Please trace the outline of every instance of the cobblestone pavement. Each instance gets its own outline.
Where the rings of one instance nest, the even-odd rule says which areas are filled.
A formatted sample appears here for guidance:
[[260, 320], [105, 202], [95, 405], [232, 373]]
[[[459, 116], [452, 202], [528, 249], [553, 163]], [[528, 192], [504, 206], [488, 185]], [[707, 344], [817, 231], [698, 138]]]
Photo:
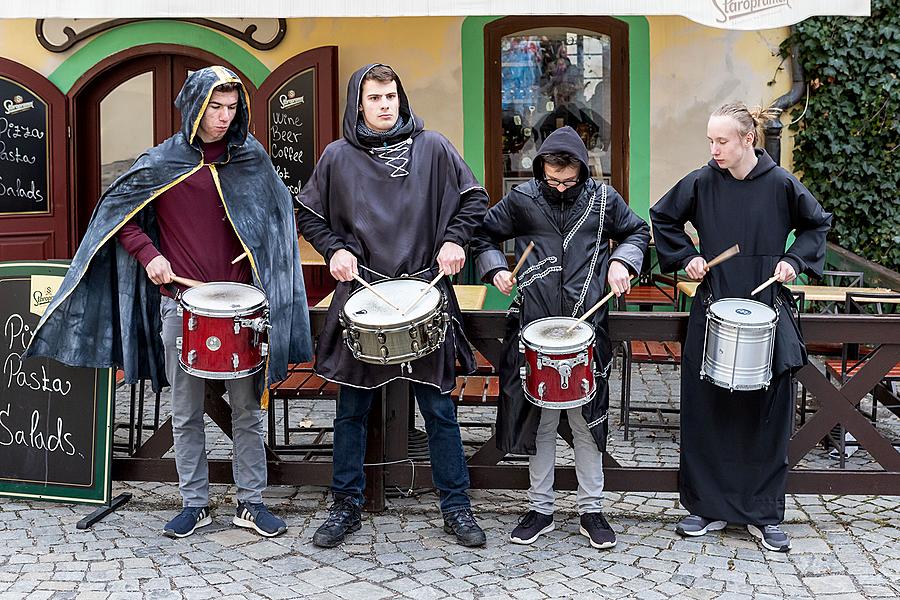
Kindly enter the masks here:
[[[159, 533], [180, 506], [177, 490], [172, 484], [115, 482], [114, 493], [132, 492], [135, 499], [88, 531], [76, 530], [75, 524], [90, 508], [0, 498], [0, 598], [263, 598], [314, 598], [375, 600], [392, 597], [431, 598], [758, 598], [900, 598], [900, 497], [789, 495], [785, 529], [793, 538], [793, 550], [787, 554], [764, 552], [743, 528], [735, 527], [697, 539], [680, 539], [673, 525], [684, 514], [674, 493], [606, 493], [606, 513], [619, 538], [614, 550], [595, 551], [579, 533], [573, 493], [559, 493], [555, 529], [531, 546], [513, 545], [506, 540], [525, 505], [525, 491], [472, 491], [476, 515], [489, 536], [486, 548], [469, 549], [456, 545], [442, 529], [435, 493], [391, 497], [385, 513], [364, 515], [363, 528], [338, 549], [320, 550], [311, 545], [312, 534], [325, 517], [328, 501], [324, 487], [271, 487], [265, 501], [289, 523], [289, 533], [271, 540], [231, 526], [234, 488], [226, 485], [212, 485], [214, 524], [183, 540], [170, 540]], [[621, 463], [648, 466], [677, 465], [677, 431], [640, 429], [625, 443], [619, 423], [611, 435], [611, 452]], [[644, 364], [634, 372], [634, 398], [663, 408], [677, 402], [677, 369]], [[329, 425], [334, 402], [309, 400], [291, 409], [298, 422], [307, 419], [313, 426]], [[207, 434], [211, 457], [229, 457], [231, 443], [211, 424]], [[880, 411], [878, 427], [894, 439], [900, 439], [900, 421]], [[808, 454], [805, 464], [823, 468], [837, 467], [824, 448]], [[494, 409], [461, 409], [461, 421], [489, 421]], [[848, 468], [873, 468], [872, 459], [861, 449], [848, 460]], [[466, 427], [463, 438], [474, 442], [488, 437], [488, 427]], [[559, 463], [571, 464], [572, 452], [560, 441]], [[618, 397], [618, 381], [613, 381], [613, 399]], [[122, 400], [118, 408], [124, 415], [128, 405]]]

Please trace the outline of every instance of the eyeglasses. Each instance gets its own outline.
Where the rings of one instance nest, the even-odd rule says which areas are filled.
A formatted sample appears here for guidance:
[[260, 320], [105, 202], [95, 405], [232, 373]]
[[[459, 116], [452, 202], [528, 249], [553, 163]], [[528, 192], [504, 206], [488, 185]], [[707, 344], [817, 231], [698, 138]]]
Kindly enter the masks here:
[[570, 188], [578, 184], [578, 179], [559, 180], [554, 178], [549, 177], [545, 177], [545, 181], [549, 186], [553, 187], [557, 187], [561, 185], [566, 188]]

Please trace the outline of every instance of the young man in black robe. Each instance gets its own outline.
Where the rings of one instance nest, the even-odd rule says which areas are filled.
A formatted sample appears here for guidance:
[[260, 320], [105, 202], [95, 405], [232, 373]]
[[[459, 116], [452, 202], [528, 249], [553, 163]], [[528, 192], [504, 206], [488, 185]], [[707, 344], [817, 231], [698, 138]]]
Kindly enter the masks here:
[[[205, 378], [186, 373], [178, 364], [182, 319], [179, 312], [173, 275], [204, 281], [227, 281], [254, 285], [266, 293], [270, 327], [267, 365], [256, 374], [224, 381], [231, 409], [234, 446], [233, 467], [237, 505], [232, 523], [270, 537], [286, 532], [285, 522], [267, 510], [261, 495], [268, 483], [261, 405], [267, 402], [268, 385], [285, 378], [288, 363], [307, 361], [311, 356], [311, 338], [291, 197], [263, 147], [250, 135], [249, 95], [237, 75], [222, 66], [215, 66], [196, 70], [187, 79], [175, 102], [182, 116], [182, 130], [141, 155], [103, 194], [59, 291], [40, 322], [29, 353], [52, 357], [66, 364], [99, 368], [121, 366], [128, 384], [149, 377], [157, 391], [168, 382], [172, 396], [172, 431], [183, 510], [164, 527], [165, 536], [181, 538], [212, 522], [209, 507], [209, 482], [204, 425]], [[243, 251], [249, 258], [235, 265], [231, 260]]]
[[408, 363], [379, 365], [357, 361], [343, 341], [338, 317], [351, 292], [358, 287], [353, 278], [355, 274], [370, 282], [408, 275], [430, 280], [441, 270], [447, 276], [459, 273], [466, 259], [463, 248], [484, 216], [488, 196], [450, 142], [440, 134], [425, 130], [422, 120], [413, 113], [399, 78], [389, 66], [374, 64], [359, 69], [349, 81], [342, 139], [327, 145], [309, 181], [300, 192], [298, 222], [301, 233], [329, 263], [331, 274], [339, 281], [323, 329], [318, 338], [315, 370], [321, 377], [341, 384], [335, 417], [332, 491], [335, 498], [326, 521], [314, 534], [313, 543], [326, 548], [341, 544], [346, 534], [358, 530], [365, 482], [363, 469], [368, 412], [383, 385], [395, 379], [410, 380], [427, 429], [434, 483], [439, 492], [445, 532], [454, 533], [462, 545], [475, 546], [485, 544], [485, 535], [473, 517], [467, 492], [469, 480], [454, 406], [449, 394], [455, 386], [457, 358], [467, 372], [474, 370], [474, 358], [461, 326], [461, 314], [448, 276], [436, 284], [447, 299], [450, 318], [445, 339], [436, 351]]
[[[764, 150], [756, 149], [761, 111], [750, 112], [744, 104], [726, 104], [710, 117], [707, 133], [713, 160], [685, 177], [650, 210], [655, 242], [663, 272], [685, 269], [689, 277], [702, 281], [694, 298], [682, 360], [680, 499], [690, 514], [675, 528], [680, 535], [697, 536], [726, 527], [727, 523], [745, 525], [767, 550], [789, 551], [790, 540], [779, 526], [783, 519], [789, 441], [794, 403], [791, 391], [791, 374], [807, 362], [789, 292], [782, 286], [801, 273], [820, 277], [824, 266], [826, 236], [832, 217], [794, 176], [774, 163]], [[700, 378], [707, 309], [712, 302], [725, 298], [751, 298], [750, 291], [774, 275], [778, 282], [752, 298], [776, 309], [778, 314], [770, 387], [754, 391], [730, 391]], [[736, 243], [740, 245], [740, 254], [707, 271], [705, 262]], [[701, 246], [698, 252], [683, 226], [689, 221], [696, 228]], [[796, 239], [786, 251], [786, 241], [793, 230]]]
[[[563, 411], [535, 406], [525, 398], [519, 372], [525, 357], [518, 350], [520, 330], [537, 319], [554, 316], [580, 317], [605, 295], [605, 281], [618, 296], [630, 290], [630, 276], [639, 274], [649, 239], [649, 225], [634, 213], [613, 188], [589, 177], [587, 148], [573, 128], [565, 126], [548, 135], [533, 163], [534, 179], [517, 186], [489, 211], [471, 246], [480, 275], [508, 295], [514, 283], [499, 244], [515, 237], [518, 256], [531, 241], [535, 244], [518, 278], [518, 294], [509, 313], [502, 365], [500, 369], [501, 397], [498, 408], [497, 447], [507, 453], [532, 455], [529, 461], [530, 487], [528, 493], [530, 507], [509, 537], [514, 543], [531, 544], [542, 534], [553, 530], [554, 494], [553, 490], [557, 429]], [[605, 305], [590, 318], [595, 332], [596, 395], [589, 403], [565, 411], [573, 433], [576, 472], [579, 485], [577, 496], [581, 532], [595, 549], [615, 546], [616, 535], [602, 514], [603, 471], [601, 462], [608, 431], [609, 394], [607, 380], [612, 358], [607, 325], [607, 310]], [[609, 253], [609, 240], [619, 242], [614, 252]]]

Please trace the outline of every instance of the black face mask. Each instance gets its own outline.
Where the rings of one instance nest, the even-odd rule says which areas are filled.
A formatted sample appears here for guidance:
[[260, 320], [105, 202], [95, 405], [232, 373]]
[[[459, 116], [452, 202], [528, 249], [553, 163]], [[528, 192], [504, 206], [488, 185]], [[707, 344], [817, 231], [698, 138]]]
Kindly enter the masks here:
[[543, 196], [550, 201], [555, 203], [564, 202], [572, 202], [577, 199], [580, 195], [584, 186], [584, 182], [581, 182], [571, 187], [567, 188], [561, 192], [556, 187], [552, 187], [543, 180], [539, 180], [539, 187]]

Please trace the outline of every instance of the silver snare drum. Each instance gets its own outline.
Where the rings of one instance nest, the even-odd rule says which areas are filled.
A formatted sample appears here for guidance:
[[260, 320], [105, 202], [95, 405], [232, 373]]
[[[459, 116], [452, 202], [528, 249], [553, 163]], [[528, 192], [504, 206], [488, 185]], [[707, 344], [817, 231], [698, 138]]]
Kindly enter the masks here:
[[[434, 351], [443, 343], [450, 318], [447, 309], [447, 301], [440, 289], [432, 288], [406, 315], [387, 304], [366, 288], [360, 288], [351, 295], [339, 315], [343, 338], [355, 358], [363, 362], [375, 364], [399, 364], [420, 358]], [[428, 286], [428, 282], [414, 278], [395, 278], [380, 281], [371, 285], [379, 293], [403, 310]]]
[[777, 311], [760, 302], [745, 299], [727, 298], [712, 303], [707, 310], [707, 319], [702, 364], [699, 376], [722, 388], [745, 391], [767, 388], [771, 379], [775, 332], [778, 316]]

